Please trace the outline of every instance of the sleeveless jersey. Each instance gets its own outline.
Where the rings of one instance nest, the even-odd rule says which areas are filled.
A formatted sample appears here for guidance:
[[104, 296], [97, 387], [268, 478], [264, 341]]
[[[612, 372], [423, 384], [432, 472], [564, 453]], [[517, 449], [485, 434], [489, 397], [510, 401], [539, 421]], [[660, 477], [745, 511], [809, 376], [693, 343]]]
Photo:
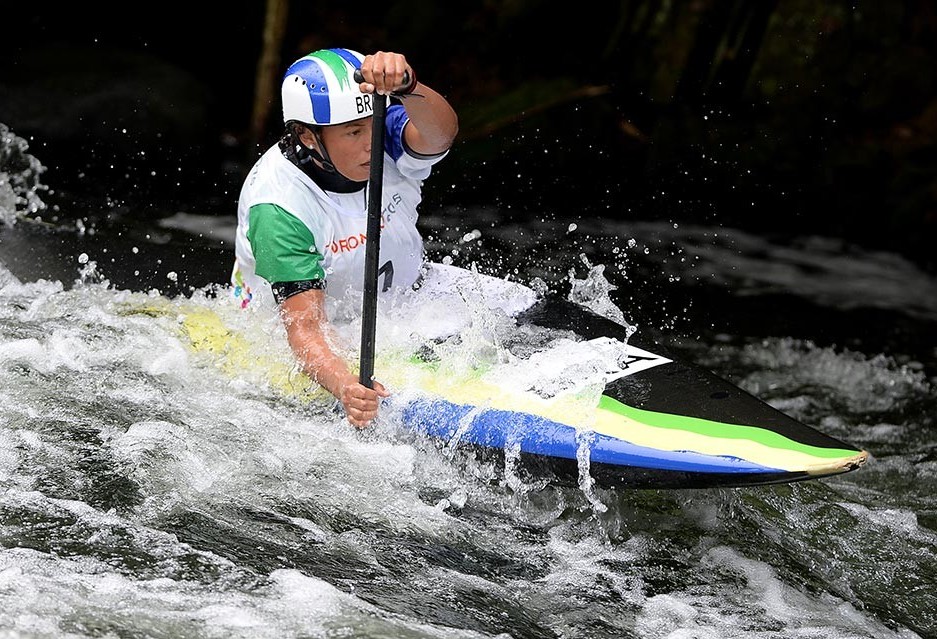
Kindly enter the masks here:
[[[234, 269], [232, 273], [233, 291], [242, 304], [272, 303], [271, 283], [310, 280], [323, 280], [327, 296], [340, 298], [349, 290], [360, 291], [363, 284], [365, 245], [367, 241], [367, 188], [351, 193], [325, 191], [284, 156], [276, 143], [255, 164], [244, 182], [239, 196]], [[422, 156], [406, 148], [403, 139], [403, 131], [408, 119], [402, 105], [388, 105], [385, 123], [385, 153], [378, 290], [382, 292], [391, 292], [409, 288], [418, 280], [424, 257], [422, 239], [416, 227], [423, 180], [429, 176], [432, 166], [446, 155]]]

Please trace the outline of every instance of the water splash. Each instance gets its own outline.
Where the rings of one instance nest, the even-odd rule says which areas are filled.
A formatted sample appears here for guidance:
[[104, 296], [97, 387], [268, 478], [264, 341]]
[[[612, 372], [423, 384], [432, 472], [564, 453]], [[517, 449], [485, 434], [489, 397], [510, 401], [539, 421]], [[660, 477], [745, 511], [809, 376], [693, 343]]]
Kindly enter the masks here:
[[591, 446], [595, 439], [595, 435], [594, 431], [588, 430], [582, 430], [577, 433], [577, 461], [579, 473], [578, 486], [589, 502], [596, 513], [605, 513], [608, 509], [606, 505], [601, 501], [595, 493], [594, 481], [590, 473], [590, 452]]
[[28, 153], [28, 142], [17, 136], [5, 125], [0, 122], [0, 224], [11, 226], [23, 215], [33, 215], [47, 209], [39, 194], [50, 189], [40, 182], [40, 176], [47, 169], [35, 157]]
[[593, 265], [583, 252], [580, 257], [589, 271], [583, 279], [576, 279], [575, 274], [575, 269], [569, 269], [569, 277], [571, 288], [568, 297], [569, 301], [576, 303], [626, 328], [628, 337], [638, 328], [628, 323], [621, 309], [617, 307], [611, 299], [608, 293], [618, 289], [604, 276], [605, 264]]

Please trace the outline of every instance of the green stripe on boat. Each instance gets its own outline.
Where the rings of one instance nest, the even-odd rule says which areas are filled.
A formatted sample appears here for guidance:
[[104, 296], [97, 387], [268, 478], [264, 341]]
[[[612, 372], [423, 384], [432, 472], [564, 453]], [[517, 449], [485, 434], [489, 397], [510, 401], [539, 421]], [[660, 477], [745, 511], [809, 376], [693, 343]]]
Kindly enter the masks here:
[[802, 444], [777, 433], [756, 426], [730, 424], [692, 417], [657, 412], [634, 408], [606, 395], [601, 395], [598, 408], [653, 427], [689, 432], [706, 437], [752, 441], [770, 448], [794, 451], [820, 458], [831, 459], [856, 455], [859, 451], [854, 450], [826, 448]]

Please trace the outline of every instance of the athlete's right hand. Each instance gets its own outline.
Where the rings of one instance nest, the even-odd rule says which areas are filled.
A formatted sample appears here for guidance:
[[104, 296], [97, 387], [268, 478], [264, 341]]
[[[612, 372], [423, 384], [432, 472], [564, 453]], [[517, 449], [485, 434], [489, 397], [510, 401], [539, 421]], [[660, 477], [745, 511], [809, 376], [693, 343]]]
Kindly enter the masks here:
[[343, 405], [348, 421], [357, 428], [366, 428], [377, 415], [379, 406], [379, 399], [391, 395], [378, 381], [373, 381], [374, 389], [369, 388], [355, 380], [345, 384], [342, 388], [339, 399]]
[[397, 90], [404, 89], [411, 91], [415, 85], [415, 74], [403, 54], [392, 52], [379, 51], [373, 54], [366, 55], [361, 63], [360, 71], [364, 81], [359, 86], [359, 90], [364, 93], [378, 92], [385, 95]]

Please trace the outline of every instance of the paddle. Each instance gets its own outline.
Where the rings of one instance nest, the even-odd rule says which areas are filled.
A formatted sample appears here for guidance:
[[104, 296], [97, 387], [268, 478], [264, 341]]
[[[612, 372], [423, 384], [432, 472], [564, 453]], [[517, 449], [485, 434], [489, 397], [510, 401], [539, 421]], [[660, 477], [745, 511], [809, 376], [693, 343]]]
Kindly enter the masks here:
[[[359, 373], [359, 383], [369, 388], [373, 388], [373, 380], [376, 332], [376, 323], [382, 199], [384, 153], [384, 134], [387, 96], [375, 92], [370, 96], [373, 101], [372, 134], [369, 181], [368, 186], [368, 214], [366, 236], [362, 310], [362, 326]], [[354, 80], [359, 83], [365, 81], [359, 69], [354, 72]], [[405, 73], [403, 82], [409, 85], [409, 75]]]

